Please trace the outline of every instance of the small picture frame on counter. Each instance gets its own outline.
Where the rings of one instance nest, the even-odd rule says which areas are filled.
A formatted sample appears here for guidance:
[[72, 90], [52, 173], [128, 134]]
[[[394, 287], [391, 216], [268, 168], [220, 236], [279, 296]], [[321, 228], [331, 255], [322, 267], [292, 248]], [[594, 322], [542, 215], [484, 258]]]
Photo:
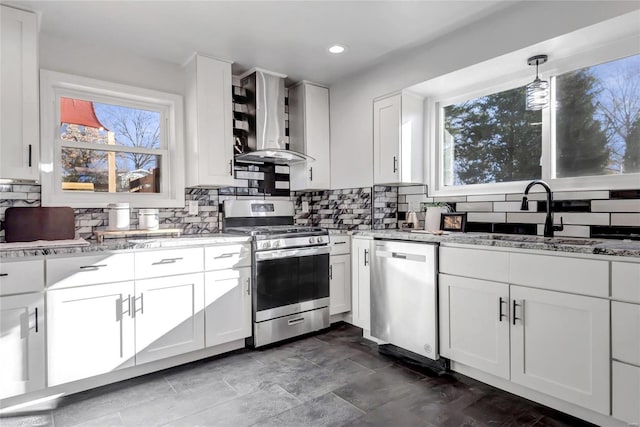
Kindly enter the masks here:
[[441, 216], [440, 230], [445, 231], [462, 232], [466, 232], [467, 212], [461, 213], [453, 212], [455, 213], [442, 213]]

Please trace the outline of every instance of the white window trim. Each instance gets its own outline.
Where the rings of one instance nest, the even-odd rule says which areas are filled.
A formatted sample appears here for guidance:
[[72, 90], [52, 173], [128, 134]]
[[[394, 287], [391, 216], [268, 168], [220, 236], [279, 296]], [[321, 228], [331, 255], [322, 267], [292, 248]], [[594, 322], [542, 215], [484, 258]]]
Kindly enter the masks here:
[[[69, 206], [75, 208], [104, 208], [110, 203], [128, 202], [133, 207], [184, 207], [184, 161], [183, 98], [179, 95], [46, 70], [40, 70], [41, 123], [41, 153], [40, 168], [42, 188], [42, 206]], [[152, 151], [162, 155], [161, 174], [161, 193], [103, 193], [65, 192], [61, 188], [59, 125], [59, 115], [58, 100], [60, 96], [89, 97], [93, 100], [102, 100], [106, 103], [116, 103], [127, 106], [150, 108], [161, 113], [161, 118], [166, 124], [161, 149]], [[99, 146], [106, 151], [115, 150], [138, 151], [134, 148], [114, 146], [107, 147]]]
[[[530, 180], [455, 186], [443, 186], [441, 146], [442, 142], [441, 136], [443, 121], [440, 105], [448, 105], [521, 86], [532, 80], [533, 76], [530, 69], [526, 78], [521, 71], [493, 77], [489, 81], [485, 80], [464, 88], [451, 87], [449, 91], [439, 95], [428, 97], [426, 103], [425, 135], [428, 146], [426, 161], [430, 194], [434, 196], [444, 196], [519, 193], [523, 191]], [[543, 123], [542, 144], [542, 169], [541, 178], [549, 183], [553, 191], [610, 190], [636, 188], [640, 185], [640, 173], [617, 175], [609, 175], [561, 178], [551, 178], [555, 164], [553, 160], [555, 143], [551, 108], [544, 108], [542, 116]], [[639, 46], [640, 35], [635, 34], [621, 39], [604, 41], [595, 48], [581, 51], [576, 54], [562, 58], [540, 72], [541, 79], [549, 79], [553, 76], [640, 53]], [[501, 69], [492, 61], [487, 61], [481, 66], [495, 69]], [[504, 58], [496, 58], [496, 61], [504, 61]]]

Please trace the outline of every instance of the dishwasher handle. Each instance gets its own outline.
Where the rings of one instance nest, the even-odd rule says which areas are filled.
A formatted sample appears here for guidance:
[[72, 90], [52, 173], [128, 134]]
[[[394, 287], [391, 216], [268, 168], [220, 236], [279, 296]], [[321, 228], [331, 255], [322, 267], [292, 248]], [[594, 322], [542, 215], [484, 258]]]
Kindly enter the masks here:
[[375, 256], [377, 257], [398, 259], [401, 260], [407, 260], [412, 261], [425, 262], [426, 258], [424, 255], [408, 253], [401, 252], [397, 252], [381, 250], [375, 250]]

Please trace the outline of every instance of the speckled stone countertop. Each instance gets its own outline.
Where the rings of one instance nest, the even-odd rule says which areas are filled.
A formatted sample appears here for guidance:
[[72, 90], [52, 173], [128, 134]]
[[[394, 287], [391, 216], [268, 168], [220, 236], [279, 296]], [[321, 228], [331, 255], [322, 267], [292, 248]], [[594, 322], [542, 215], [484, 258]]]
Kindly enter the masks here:
[[77, 254], [110, 251], [163, 248], [186, 247], [201, 246], [248, 242], [252, 239], [248, 236], [220, 233], [213, 233], [211, 234], [185, 235], [178, 237], [154, 238], [146, 238], [142, 237], [123, 239], [105, 239], [103, 243], [98, 243], [94, 241], [89, 241], [91, 245], [85, 246], [71, 246], [65, 247], [0, 250], [0, 259], [6, 259], [35, 256]]
[[453, 243], [524, 249], [574, 253], [631, 257], [640, 257], [640, 241], [636, 241], [559, 237], [549, 238], [540, 236], [481, 233], [452, 233], [444, 235], [436, 235], [394, 230], [360, 230], [353, 233], [358, 235], [376, 238], [394, 240], [415, 241], [429, 243]]

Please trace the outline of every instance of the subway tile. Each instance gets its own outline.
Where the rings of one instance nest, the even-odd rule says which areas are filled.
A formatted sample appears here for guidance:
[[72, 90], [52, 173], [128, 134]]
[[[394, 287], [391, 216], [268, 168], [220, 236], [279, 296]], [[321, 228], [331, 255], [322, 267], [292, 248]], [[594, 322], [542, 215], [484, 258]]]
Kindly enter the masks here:
[[507, 212], [507, 222], [512, 223], [520, 223], [537, 224], [544, 223], [546, 215], [545, 213], [523, 212]]
[[398, 203], [407, 203], [406, 195], [399, 195], [398, 198]]
[[456, 204], [456, 210], [460, 212], [493, 212], [493, 203], [485, 201], [486, 202], [462, 202]]
[[[565, 225], [563, 231], [554, 231], [554, 237], [566, 237], [589, 238], [590, 236], [590, 226], [586, 225], [581, 226], [575, 225]], [[537, 235], [544, 235], [544, 224], [538, 224], [537, 229]]]
[[467, 216], [467, 220], [471, 222], [495, 222], [497, 223], [502, 222], [506, 222], [506, 213], [502, 212], [469, 212]]
[[[553, 200], [572, 200], [595, 199], [609, 199], [609, 192], [605, 190], [599, 190], [597, 191], [571, 191], [553, 192]], [[529, 200], [546, 200], [546, 192], [542, 191], [536, 191], [531, 193], [527, 196]], [[514, 201], [521, 200], [524, 195], [524, 190], [522, 193], [508, 194], [506, 196], [506, 201]]]
[[629, 226], [640, 227], [640, 213], [611, 213], [611, 226]]
[[610, 193], [610, 198], [613, 199], [639, 199], [640, 197], [640, 190], [612, 190]]
[[278, 174], [288, 174], [290, 173], [290, 169], [289, 166], [281, 165], [276, 165], [275, 168], [275, 173]]
[[[507, 202], [494, 202], [494, 211], [499, 212], [522, 212], [520, 208], [521, 208], [521, 201], [511, 201]], [[529, 201], [529, 207], [528, 211], [537, 212], [538, 203], [537, 201]]]
[[427, 194], [427, 186], [425, 185], [414, 185], [412, 186], [404, 186], [398, 187], [398, 194], [400, 195], [404, 194], [405, 195], [413, 194], [411, 195], [420, 194]]
[[289, 181], [275, 181], [275, 188], [278, 189], [288, 189], [290, 188], [290, 184]]
[[591, 204], [592, 212], [619, 212], [640, 213], [640, 199], [629, 199], [627, 200], [593, 200]]
[[608, 213], [593, 213], [571, 212], [556, 212], [554, 215], [554, 223], [560, 224], [560, 217], [562, 217], [565, 224], [582, 225], [609, 225], [610, 218]]
[[455, 203], [460, 202], [466, 202], [468, 197], [464, 196], [435, 196], [432, 201], [435, 202]]
[[470, 202], [491, 201], [505, 201], [505, 194], [495, 194], [491, 195], [468, 195], [467, 197], [467, 201]]

